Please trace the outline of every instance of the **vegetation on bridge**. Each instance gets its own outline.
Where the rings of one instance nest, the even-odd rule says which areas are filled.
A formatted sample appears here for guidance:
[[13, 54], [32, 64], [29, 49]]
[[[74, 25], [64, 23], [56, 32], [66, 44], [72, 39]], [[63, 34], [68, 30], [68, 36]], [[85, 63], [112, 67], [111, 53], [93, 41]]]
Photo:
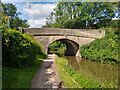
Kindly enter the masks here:
[[117, 28], [116, 30], [110, 31], [110, 32], [106, 34], [106, 36], [100, 39], [97, 39], [90, 43], [91, 44], [84, 45], [80, 47], [80, 52], [83, 57], [93, 61], [101, 62], [105, 63], [109, 63], [116, 64], [120, 63], [120, 61], [118, 57], [119, 51], [119, 45], [120, 35], [119, 37], [120, 32]]

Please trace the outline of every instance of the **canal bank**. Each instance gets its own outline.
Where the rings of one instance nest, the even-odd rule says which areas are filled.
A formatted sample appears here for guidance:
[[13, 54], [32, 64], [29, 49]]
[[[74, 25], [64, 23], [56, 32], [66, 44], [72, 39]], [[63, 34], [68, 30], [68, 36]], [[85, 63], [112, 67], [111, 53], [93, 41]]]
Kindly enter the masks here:
[[[95, 62], [94, 62], [87, 60], [83, 60], [79, 58], [81, 57], [70, 57], [72, 56], [64, 58], [56, 57], [56, 64], [58, 68], [58, 70], [60, 77], [63, 82], [64, 85], [69, 88], [79, 88], [77, 84], [76, 85], [70, 84], [73, 83], [71, 79], [71, 81], [67, 78], [73, 78], [79, 85], [80, 86], [83, 88], [117, 88], [118, 86], [118, 66], [114, 65], [103, 64]], [[67, 73], [70, 77], [67, 77], [63, 76]]]

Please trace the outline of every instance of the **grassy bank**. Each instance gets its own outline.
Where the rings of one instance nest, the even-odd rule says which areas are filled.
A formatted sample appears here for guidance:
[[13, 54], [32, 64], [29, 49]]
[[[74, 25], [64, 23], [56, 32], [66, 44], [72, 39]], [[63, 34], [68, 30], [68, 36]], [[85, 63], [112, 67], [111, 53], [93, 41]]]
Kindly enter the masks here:
[[72, 76], [71, 78], [68, 73], [64, 71], [65, 65], [67, 62], [67, 60], [63, 58], [58, 58], [60, 57], [56, 56], [56, 63], [59, 75], [64, 84], [65, 87], [70, 88], [79, 88], [79, 86], [72, 80]]
[[2, 77], [2, 81], [3, 79], [2, 83], [2, 87], [5, 88], [29, 88], [31, 83], [31, 81], [35, 74], [41, 62], [47, 55], [43, 54], [45, 55], [42, 54], [40, 54], [36, 56], [38, 58], [35, 60], [35, 64], [33, 65], [22, 68], [7, 67], [3, 67], [2, 74], [3, 72]]
[[[117, 88], [117, 87], [113, 82], [109, 83], [105, 82], [106, 81], [101, 82], [95, 79], [97, 78], [95, 76], [89, 77], [89, 74], [84, 73], [86, 72], [78, 71], [74, 70], [65, 58], [56, 57], [56, 66], [57, 64], [59, 74], [61, 79], [66, 87], [71, 88], [78, 88], [79, 86], [83, 88]], [[77, 83], [78, 84], [74, 83], [74, 79], [76, 83], [77, 81]]]

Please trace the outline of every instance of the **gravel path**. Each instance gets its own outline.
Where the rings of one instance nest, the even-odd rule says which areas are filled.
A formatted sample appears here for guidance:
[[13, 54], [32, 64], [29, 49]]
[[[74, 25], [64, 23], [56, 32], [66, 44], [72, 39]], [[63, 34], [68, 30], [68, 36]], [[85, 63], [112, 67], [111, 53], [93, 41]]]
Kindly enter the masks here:
[[32, 81], [30, 89], [35, 88], [62, 88], [63, 86], [61, 81], [60, 80], [58, 73], [56, 69], [57, 69], [55, 63], [55, 54], [49, 54], [47, 58], [42, 61], [42, 63], [41, 63], [39, 68], [38, 69], [38, 70], [35, 75]]

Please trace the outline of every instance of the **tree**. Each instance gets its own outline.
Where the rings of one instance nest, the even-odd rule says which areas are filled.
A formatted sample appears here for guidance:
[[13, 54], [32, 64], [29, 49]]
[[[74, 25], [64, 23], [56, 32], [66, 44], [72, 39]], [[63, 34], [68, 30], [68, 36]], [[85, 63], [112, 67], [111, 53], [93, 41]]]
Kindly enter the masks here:
[[[94, 28], [106, 27], [107, 23], [112, 20], [113, 17], [114, 19], [118, 6], [117, 8], [118, 3], [109, 3], [109, 4], [105, 2], [82, 2], [84, 3], [78, 2], [60, 2], [54, 10], [54, 14], [53, 12], [49, 17], [48, 22], [47, 20], [48, 27], [52, 27], [65, 28]], [[49, 23], [52, 21], [55, 20], [55, 22], [53, 23]], [[55, 17], [53, 18], [51, 20], [51, 17]]]
[[3, 16], [5, 16], [9, 17], [10, 24], [10, 28], [14, 29], [20, 27], [27, 27], [31, 26], [27, 24], [27, 20], [23, 19], [25, 20], [20, 19], [18, 16], [22, 14], [19, 12], [17, 12], [17, 7], [11, 3], [3, 4], [2, 2], [3, 10]]

